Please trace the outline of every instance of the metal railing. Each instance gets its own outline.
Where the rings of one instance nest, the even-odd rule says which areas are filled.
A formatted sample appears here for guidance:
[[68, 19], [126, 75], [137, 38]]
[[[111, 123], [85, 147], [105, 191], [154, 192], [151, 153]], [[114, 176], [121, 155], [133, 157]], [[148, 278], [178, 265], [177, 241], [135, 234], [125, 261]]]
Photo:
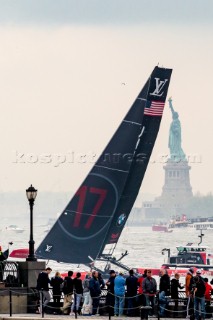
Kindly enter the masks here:
[[[161, 318], [160, 311], [163, 308], [166, 317], [178, 317], [185, 318], [186, 316], [187, 299], [184, 292], [180, 292], [177, 300], [167, 296], [164, 302], [160, 301], [158, 295], [155, 296], [154, 309], [145, 303], [141, 304], [140, 297], [143, 295], [137, 295], [133, 297], [125, 297], [125, 301], [123, 309], [124, 315], [130, 311], [133, 311], [134, 316], [138, 316], [142, 319], [147, 319], [150, 311], [153, 311], [155, 318]], [[40, 313], [43, 318], [45, 314], [44, 307], [45, 296], [43, 291], [38, 292], [35, 288], [26, 288], [7, 287], [0, 289], [0, 307], [1, 305], [1, 300], [5, 299], [7, 308], [7, 312], [2, 312], [3, 308], [0, 308], [0, 313], [9, 313], [11, 318], [14, 313], [18, 313], [17, 308], [26, 310], [19, 313]], [[113, 316], [114, 310], [114, 304], [108, 298], [115, 298], [114, 294], [108, 292], [105, 288], [101, 293], [98, 310], [99, 314], [104, 315], [109, 317], [109, 319]], [[53, 313], [56, 311], [60, 314], [60, 309], [55, 307], [53, 303], [53, 296], [51, 288], [50, 291], [50, 295], [51, 299], [46, 311], [46, 313]], [[213, 301], [211, 298], [208, 311], [206, 311], [206, 315], [211, 317], [213, 313]], [[132, 307], [129, 307], [128, 302], [129, 298], [134, 300]], [[76, 294], [74, 290], [73, 299], [74, 306], [76, 305]], [[61, 307], [64, 298], [63, 294], [60, 295], [60, 303]], [[77, 318], [80, 313], [74, 308], [75, 318]], [[191, 313], [193, 313], [193, 305], [190, 309]], [[82, 300], [81, 302], [81, 308], [82, 306]]]

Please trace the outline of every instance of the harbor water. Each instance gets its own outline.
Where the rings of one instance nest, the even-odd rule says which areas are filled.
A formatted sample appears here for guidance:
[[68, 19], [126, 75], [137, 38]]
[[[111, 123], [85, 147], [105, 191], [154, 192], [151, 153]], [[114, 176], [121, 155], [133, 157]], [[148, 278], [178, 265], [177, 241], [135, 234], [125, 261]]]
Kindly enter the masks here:
[[[141, 227], [126, 226], [123, 231], [115, 250], [114, 249], [113, 256], [118, 257], [127, 250], [128, 251], [128, 255], [122, 259], [122, 263], [133, 268], [141, 268], [146, 267], [155, 268], [159, 268], [162, 264], [167, 262], [167, 255], [162, 255], [162, 249], [167, 248], [171, 248], [171, 254], [176, 254], [176, 246], [186, 245], [188, 242], [198, 244], [200, 232], [192, 228], [179, 228], [173, 229], [173, 232], [153, 232], [151, 226]], [[21, 233], [5, 229], [8, 221], [4, 220], [1, 225], [0, 240], [0, 244], [5, 251], [8, 247], [8, 243], [12, 241], [14, 245], [10, 245], [10, 252], [15, 249], [28, 248], [29, 234], [29, 226], [27, 227], [26, 221], [22, 222], [20, 221], [13, 221], [13, 224], [17, 223], [17, 226], [21, 227], [25, 230]], [[58, 271], [62, 273], [69, 270], [80, 271], [88, 270], [88, 268], [83, 265], [75, 265], [62, 263], [54, 261], [49, 261], [48, 264], [53, 270], [53, 272]], [[35, 249], [47, 234], [48, 228], [44, 219], [39, 221], [37, 220], [34, 226], [34, 231]], [[202, 245], [209, 246], [209, 252], [213, 254], [212, 234], [212, 230], [203, 231], [204, 235]]]

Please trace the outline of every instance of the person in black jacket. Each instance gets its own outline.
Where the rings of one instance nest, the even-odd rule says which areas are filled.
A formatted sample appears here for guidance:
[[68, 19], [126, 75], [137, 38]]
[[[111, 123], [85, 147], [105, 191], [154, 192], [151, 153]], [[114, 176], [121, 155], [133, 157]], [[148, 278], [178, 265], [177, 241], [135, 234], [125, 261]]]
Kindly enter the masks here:
[[[43, 310], [45, 311], [48, 304], [51, 299], [49, 291], [49, 286], [50, 282], [49, 275], [51, 273], [52, 269], [48, 267], [48, 268], [45, 269], [45, 271], [39, 273], [39, 275], [37, 281], [37, 289], [40, 293], [40, 309], [43, 305]], [[42, 295], [43, 297], [43, 302], [42, 299]], [[40, 311], [39, 309], [39, 313]]]
[[114, 288], [114, 282], [116, 275], [115, 271], [114, 270], [110, 270], [109, 275], [110, 273], [110, 276], [106, 283], [107, 289], [107, 295], [106, 299], [108, 307], [109, 314], [110, 316], [114, 316], [114, 307], [115, 303]]
[[199, 308], [201, 311], [201, 319], [205, 319], [205, 295], [206, 287], [203, 279], [201, 276], [201, 272], [199, 269], [196, 271], [196, 275], [194, 278], [193, 290], [194, 296], [194, 311], [195, 319], [198, 320], [199, 320], [200, 316], [199, 315]]
[[175, 300], [175, 305], [174, 309], [175, 313], [174, 315], [175, 317], [179, 315], [177, 313], [178, 309], [178, 288], [181, 289], [182, 289], [185, 287], [180, 285], [179, 280], [180, 277], [179, 273], [175, 273], [175, 279], [174, 277], [171, 281], [171, 298]]
[[73, 291], [73, 281], [72, 277], [73, 275], [73, 271], [68, 271], [68, 276], [64, 278], [63, 288], [62, 290], [64, 294], [64, 300], [63, 307], [61, 309], [62, 313], [65, 314], [69, 314], [70, 312], [70, 307], [72, 303]]
[[74, 296], [74, 301], [71, 308], [71, 312], [70, 315], [74, 315], [75, 314], [74, 311], [79, 313], [80, 315], [79, 309], [81, 300], [83, 296], [83, 287], [81, 278], [81, 274], [79, 271], [76, 275], [76, 276], [73, 281], [73, 286], [75, 291]]
[[160, 275], [159, 292], [159, 297], [160, 315], [162, 317], [164, 317], [165, 311], [166, 306], [167, 302], [166, 296], [169, 296], [170, 294], [170, 278], [167, 273], [165, 269], [161, 269], [160, 271]]
[[51, 278], [50, 285], [52, 286], [53, 290], [53, 294], [54, 308], [55, 308], [53, 313], [56, 314], [60, 313], [59, 312], [60, 306], [61, 292], [61, 286], [63, 282], [63, 280], [61, 276], [60, 272], [56, 272], [55, 276]]
[[126, 296], [127, 298], [127, 315], [129, 316], [133, 316], [135, 315], [135, 311], [137, 295], [137, 290], [139, 285], [138, 282], [138, 278], [134, 275], [134, 271], [132, 270], [133, 269], [129, 270], [129, 277], [126, 278], [126, 282], [127, 292]]
[[90, 295], [91, 295], [93, 305], [92, 314], [92, 315], [96, 315], [97, 314], [97, 310], [99, 306], [99, 302], [101, 293], [100, 284], [98, 278], [98, 273], [97, 271], [93, 271], [92, 273], [92, 277], [89, 282]]

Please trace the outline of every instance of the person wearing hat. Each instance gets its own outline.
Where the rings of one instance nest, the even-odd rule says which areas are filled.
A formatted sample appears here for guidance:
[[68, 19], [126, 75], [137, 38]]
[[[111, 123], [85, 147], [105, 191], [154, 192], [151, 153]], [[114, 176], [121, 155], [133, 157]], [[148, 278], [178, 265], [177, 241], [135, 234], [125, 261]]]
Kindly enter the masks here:
[[107, 304], [109, 308], [109, 314], [110, 316], [114, 316], [114, 307], [115, 303], [114, 288], [114, 283], [116, 275], [115, 271], [114, 270], [110, 270], [109, 274], [110, 276], [107, 282], [106, 281], [107, 291]]
[[201, 276], [202, 273], [200, 269], [197, 269], [196, 274], [199, 276]]
[[190, 310], [192, 310], [193, 306], [192, 298], [191, 293], [191, 282], [193, 278], [194, 269], [192, 267], [188, 270], [185, 280], [185, 290], [186, 296], [188, 300], [187, 301], [187, 314], [186, 318], [190, 318]]
[[123, 315], [123, 311], [125, 296], [125, 285], [126, 281], [124, 277], [123, 278], [123, 273], [121, 270], [118, 275], [118, 276], [115, 277], [114, 284], [115, 302], [114, 310], [115, 316], [121, 316]]

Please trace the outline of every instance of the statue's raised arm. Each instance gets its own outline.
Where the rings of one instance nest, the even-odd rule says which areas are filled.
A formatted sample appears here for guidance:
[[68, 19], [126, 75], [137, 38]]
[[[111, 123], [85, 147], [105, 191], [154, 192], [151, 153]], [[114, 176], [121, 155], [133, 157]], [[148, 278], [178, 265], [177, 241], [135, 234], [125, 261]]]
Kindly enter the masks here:
[[170, 109], [171, 109], [172, 113], [172, 115], [173, 115], [175, 111], [174, 110], [172, 103], [172, 98], [171, 96], [168, 100]]

